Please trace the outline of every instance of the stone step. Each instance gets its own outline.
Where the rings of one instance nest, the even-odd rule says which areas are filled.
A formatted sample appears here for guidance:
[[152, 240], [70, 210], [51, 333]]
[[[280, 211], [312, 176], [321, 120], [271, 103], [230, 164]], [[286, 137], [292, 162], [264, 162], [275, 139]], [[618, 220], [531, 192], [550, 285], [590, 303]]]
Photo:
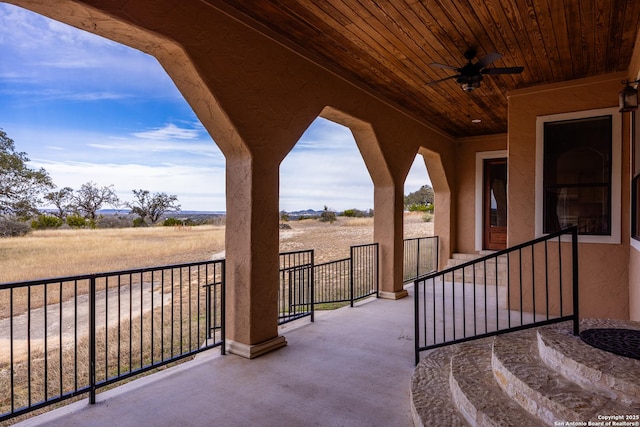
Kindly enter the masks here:
[[493, 373], [498, 385], [512, 400], [517, 402], [528, 412], [549, 425], [553, 425], [559, 420], [574, 420], [599, 422], [598, 415], [627, 414], [636, 413], [634, 409], [593, 391], [592, 388], [584, 388], [566, 378], [545, 364], [539, 356], [537, 334], [536, 330], [526, 330], [496, 337], [494, 341], [491, 361]]
[[464, 344], [464, 351], [451, 357], [450, 385], [453, 404], [472, 426], [542, 426], [546, 424], [534, 418], [502, 391], [496, 382], [491, 370], [492, 340], [483, 340]]
[[411, 381], [411, 410], [415, 427], [445, 426], [460, 427], [468, 425], [462, 416], [451, 403], [451, 394], [449, 385], [450, 367], [450, 357], [458, 351], [458, 346], [451, 346], [438, 349], [430, 352], [429, 356], [420, 362], [413, 373]]
[[[617, 356], [590, 346], [572, 334], [571, 328], [563, 324], [538, 329], [537, 335], [540, 358], [549, 366], [562, 374], [566, 378], [591, 390], [596, 390], [600, 393], [630, 406], [635, 409], [634, 413], [640, 413], [640, 360]], [[620, 328], [640, 330], [640, 323], [636, 322], [615, 320], [587, 319], [581, 321], [580, 330], [595, 328]]]
[[[411, 388], [412, 410], [415, 426], [436, 425], [509, 426], [572, 425], [607, 425], [602, 416], [640, 416], [640, 361], [618, 356], [593, 348], [571, 334], [572, 322], [565, 322], [536, 329], [514, 332], [436, 349], [426, 353], [414, 372]], [[614, 327], [640, 330], [640, 323], [619, 321], [583, 320], [580, 329]], [[575, 422], [580, 424], [561, 424]]]
[[[482, 251], [477, 254], [453, 253], [451, 259], [458, 261], [467, 262], [475, 260], [492, 254], [494, 252], [486, 251]], [[506, 256], [504, 255], [498, 257], [498, 264], [506, 264]]]

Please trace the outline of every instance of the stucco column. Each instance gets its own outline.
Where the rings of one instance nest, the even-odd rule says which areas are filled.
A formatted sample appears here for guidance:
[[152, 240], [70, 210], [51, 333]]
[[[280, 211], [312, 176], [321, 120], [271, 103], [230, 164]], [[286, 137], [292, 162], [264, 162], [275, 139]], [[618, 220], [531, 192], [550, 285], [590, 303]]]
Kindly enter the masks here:
[[403, 287], [403, 214], [404, 180], [395, 177], [393, 186], [375, 186], [374, 193], [374, 241], [379, 243], [380, 298], [399, 299], [409, 295]]
[[279, 245], [278, 236], [279, 162], [268, 159], [257, 159], [255, 155], [246, 154], [227, 157], [226, 173], [227, 181], [226, 265], [227, 289], [227, 311], [226, 315], [227, 351], [248, 358], [253, 358], [286, 345], [285, 337], [278, 336], [278, 293]]
[[434, 189], [434, 235], [438, 237], [439, 252], [438, 269], [444, 269], [454, 249], [456, 236], [455, 220], [456, 216], [455, 204], [453, 200], [454, 186], [451, 178], [455, 173], [455, 163], [452, 155], [448, 155], [444, 153], [438, 153], [425, 149], [421, 149], [420, 152], [423, 156], [427, 170]]

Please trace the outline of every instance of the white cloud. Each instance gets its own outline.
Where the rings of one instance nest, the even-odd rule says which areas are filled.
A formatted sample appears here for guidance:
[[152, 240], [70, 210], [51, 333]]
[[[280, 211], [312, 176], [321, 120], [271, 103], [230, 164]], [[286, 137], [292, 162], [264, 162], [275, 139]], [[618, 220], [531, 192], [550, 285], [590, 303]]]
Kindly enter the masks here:
[[92, 181], [101, 186], [113, 185], [118, 196], [124, 201], [132, 200], [132, 189], [145, 189], [153, 193], [158, 192], [164, 192], [177, 195], [179, 202], [184, 210], [225, 210], [225, 190], [224, 171], [217, 167], [204, 168], [176, 165], [166, 165], [152, 166], [140, 164], [107, 164], [83, 162], [61, 162], [40, 161], [32, 162], [32, 166], [45, 168], [59, 188], [68, 186], [75, 189], [79, 188], [85, 182]]
[[145, 131], [133, 133], [134, 136], [144, 139], [159, 140], [165, 141], [174, 139], [187, 140], [192, 140], [198, 138], [199, 135], [199, 131], [195, 129], [180, 128], [174, 124], [170, 123], [161, 128]]

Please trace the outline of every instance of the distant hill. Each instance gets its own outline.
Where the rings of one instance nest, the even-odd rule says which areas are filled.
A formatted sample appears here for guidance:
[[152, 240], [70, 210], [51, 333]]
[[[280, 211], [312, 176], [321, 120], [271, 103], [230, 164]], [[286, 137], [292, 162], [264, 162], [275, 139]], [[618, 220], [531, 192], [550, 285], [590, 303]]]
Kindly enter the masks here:
[[[167, 213], [167, 216], [171, 216], [178, 217], [176, 216], [195, 215], [211, 215], [222, 216], [226, 215], [226, 211], [209, 211], [187, 210], [182, 210], [178, 212], [173, 212]], [[118, 214], [125, 215], [129, 214], [130, 211], [127, 209], [102, 209], [97, 211], [98, 214], [107, 215], [114, 215]]]

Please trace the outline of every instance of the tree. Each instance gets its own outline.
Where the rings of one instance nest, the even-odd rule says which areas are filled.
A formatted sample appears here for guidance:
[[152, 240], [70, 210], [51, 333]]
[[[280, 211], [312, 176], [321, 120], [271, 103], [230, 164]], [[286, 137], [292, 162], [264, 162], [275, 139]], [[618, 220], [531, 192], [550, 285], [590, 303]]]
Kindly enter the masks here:
[[328, 210], [330, 209], [325, 205], [323, 211], [320, 216], [320, 221], [323, 222], [328, 222], [331, 224], [337, 220], [335, 211]]
[[153, 195], [147, 190], [138, 189], [140, 190], [132, 190], [135, 198], [133, 202], [125, 204], [131, 209], [131, 213], [137, 215], [146, 225], [146, 219], [148, 218], [153, 226], [165, 212], [175, 212], [180, 211], [180, 205], [175, 204], [178, 199], [176, 195], [168, 195], [165, 193], [154, 193]]
[[74, 209], [73, 189], [69, 187], [65, 187], [58, 191], [50, 192], [43, 197], [57, 208], [57, 212], [52, 214], [63, 220], [67, 217], [66, 216], [72, 213]]
[[25, 152], [16, 152], [14, 141], [8, 137], [4, 131], [0, 128], [0, 216], [27, 217], [38, 212], [39, 195], [54, 187], [48, 174], [43, 168], [33, 169], [26, 166], [29, 159]]
[[434, 193], [433, 188], [429, 185], [423, 185], [419, 190], [415, 191], [404, 197], [404, 202], [405, 208], [412, 205], [421, 206], [427, 206], [434, 203]]
[[91, 181], [82, 185], [80, 189], [76, 191], [73, 197], [73, 210], [95, 224], [97, 217], [97, 211], [105, 206], [118, 207], [120, 202], [113, 188], [113, 185], [100, 187]]

